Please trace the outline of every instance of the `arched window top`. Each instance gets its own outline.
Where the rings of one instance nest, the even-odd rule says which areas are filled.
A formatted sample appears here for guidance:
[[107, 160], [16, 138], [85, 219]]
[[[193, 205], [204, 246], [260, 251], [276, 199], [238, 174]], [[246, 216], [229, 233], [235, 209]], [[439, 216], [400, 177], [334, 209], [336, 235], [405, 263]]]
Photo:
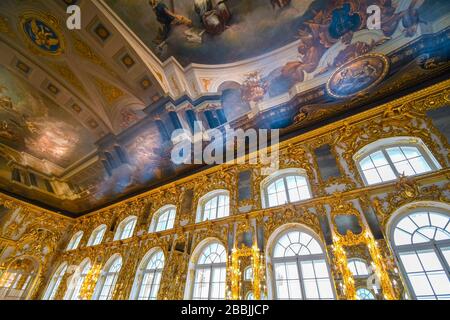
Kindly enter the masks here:
[[91, 233], [91, 235], [87, 244], [87, 246], [95, 246], [101, 243], [102, 241], [107, 228], [108, 227], [104, 224], [99, 226]]
[[122, 266], [122, 257], [120, 256], [116, 256], [112, 258], [111, 257], [112, 261], [109, 262], [109, 267], [107, 263], [107, 268], [105, 271], [108, 273], [114, 273], [119, 272]]
[[274, 248], [273, 253], [273, 257], [276, 258], [298, 256], [305, 256], [310, 255], [323, 254], [323, 250], [318, 241], [312, 236], [308, 233], [298, 230], [291, 230], [283, 234], [278, 240]]
[[225, 248], [223, 245], [217, 242], [213, 242], [205, 246], [202, 251], [197, 262], [197, 265], [221, 264], [225, 264], [227, 260], [227, 256]]
[[66, 250], [68, 251], [77, 249], [78, 246], [83, 236], [83, 231], [78, 231], [78, 232], [74, 234], [69, 243]]
[[134, 282], [133, 289], [130, 295], [132, 299], [145, 300], [156, 300], [158, 293], [162, 276], [162, 272], [164, 267], [165, 261], [164, 252], [159, 248], [154, 248], [148, 251], [142, 260], [136, 273]]
[[375, 300], [375, 297], [371, 291], [365, 288], [358, 288], [356, 292], [358, 301], [359, 300]]
[[254, 296], [253, 291], [248, 291], [250, 292], [247, 292], [245, 301], [246, 300], [254, 300]]
[[137, 216], [130, 216], [121, 221], [121, 222], [118, 226], [114, 239], [115, 240], [123, 240], [132, 237], [137, 220]]
[[262, 204], [265, 208], [278, 206], [283, 204], [296, 202], [312, 198], [311, 197], [311, 192], [307, 177], [306, 171], [302, 169], [292, 168], [280, 170], [266, 178], [261, 183]]
[[225, 190], [215, 190], [204, 195], [199, 201], [198, 209], [197, 214], [197, 222], [200, 222], [208, 220], [212, 220], [222, 218], [230, 215], [230, 202], [229, 191]]
[[448, 271], [450, 260], [449, 252], [450, 236], [450, 212], [448, 204], [431, 202], [419, 202], [409, 204], [397, 210], [388, 224], [389, 239], [398, 259], [400, 270], [403, 273], [408, 290], [408, 294], [414, 299], [425, 300], [441, 300], [450, 298], [450, 278]]
[[68, 266], [67, 262], [63, 262], [57, 269], [53, 275], [43, 297], [43, 300], [53, 300], [58, 290], [63, 277], [65, 274], [67, 270]]
[[421, 209], [423, 210], [418, 210], [400, 218], [394, 227], [393, 234], [393, 244], [396, 246], [411, 245], [436, 241], [450, 240], [450, 216], [446, 214], [429, 209]]
[[96, 292], [94, 295], [95, 299], [102, 300], [111, 300], [113, 296], [115, 287], [122, 265], [122, 257], [117, 254], [111, 257], [105, 265], [104, 270], [103, 268], [102, 274], [97, 284]]
[[354, 258], [348, 260], [348, 267], [353, 275], [353, 276], [362, 277], [367, 276], [369, 275], [369, 271], [366, 263], [363, 259]]
[[158, 249], [159, 250], [154, 251], [148, 258], [145, 268], [145, 270], [162, 270], [164, 266], [165, 260], [164, 254], [162, 250]]
[[360, 150], [354, 155], [354, 159], [358, 164], [359, 169], [367, 185], [371, 185], [391, 181], [396, 179], [402, 175], [408, 176], [412, 176], [429, 172], [441, 169], [440, 165], [426, 146], [421, 139], [412, 137], [394, 137], [392, 138], [381, 139], [366, 146]]
[[151, 223], [149, 232], [157, 232], [172, 229], [174, 225], [176, 214], [176, 207], [173, 205], [168, 205], [159, 209], [154, 215]]

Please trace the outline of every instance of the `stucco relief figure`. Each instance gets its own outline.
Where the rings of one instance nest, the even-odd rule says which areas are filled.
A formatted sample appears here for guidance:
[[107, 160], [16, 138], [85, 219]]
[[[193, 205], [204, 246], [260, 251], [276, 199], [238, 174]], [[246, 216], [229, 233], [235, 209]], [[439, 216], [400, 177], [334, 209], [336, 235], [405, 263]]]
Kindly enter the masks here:
[[176, 14], [169, 9], [162, 1], [158, 0], [150, 0], [149, 3], [153, 10], [156, 16], [157, 20], [161, 24], [161, 28], [159, 30], [158, 37], [153, 41], [158, 45], [162, 44], [168, 37], [172, 29], [172, 25], [184, 25], [191, 26], [193, 21], [181, 15]]
[[231, 13], [226, 4], [227, 0], [218, 1], [216, 0], [194, 0], [194, 8], [196, 12], [200, 18], [203, 26], [206, 32], [213, 35], [221, 34], [227, 28], [227, 24], [231, 18]]

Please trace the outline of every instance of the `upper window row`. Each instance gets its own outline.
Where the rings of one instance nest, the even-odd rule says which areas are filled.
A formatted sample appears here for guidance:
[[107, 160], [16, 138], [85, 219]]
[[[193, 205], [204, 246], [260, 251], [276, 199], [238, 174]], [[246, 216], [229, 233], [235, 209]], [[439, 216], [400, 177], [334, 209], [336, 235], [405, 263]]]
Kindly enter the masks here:
[[[410, 176], [430, 172], [441, 168], [439, 164], [424, 143], [419, 138], [403, 137], [382, 139], [368, 145], [355, 154], [354, 159], [357, 163], [365, 183], [369, 185], [391, 181], [396, 179], [403, 175]], [[313, 196], [307, 178], [306, 170], [300, 169], [284, 169], [264, 179], [261, 184], [261, 194], [263, 207], [268, 208], [309, 199]], [[222, 218], [230, 215], [230, 203], [229, 190], [215, 190], [200, 198], [196, 218], [196, 222]], [[155, 213], [148, 232], [158, 232], [173, 228], [176, 215], [176, 206], [170, 205], [162, 208]], [[132, 236], [137, 220], [137, 216], [131, 216], [120, 222], [113, 240], [123, 240]], [[106, 231], [106, 225], [102, 225], [93, 231], [87, 246], [95, 246], [101, 242]], [[66, 250], [72, 250], [77, 248], [83, 235], [81, 231], [74, 235]]]

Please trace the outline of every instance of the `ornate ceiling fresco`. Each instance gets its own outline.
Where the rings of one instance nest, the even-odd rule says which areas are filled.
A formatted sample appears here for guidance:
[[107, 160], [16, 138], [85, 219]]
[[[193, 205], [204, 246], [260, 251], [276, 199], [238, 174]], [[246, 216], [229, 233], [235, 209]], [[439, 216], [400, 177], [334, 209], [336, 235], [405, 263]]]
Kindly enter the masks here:
[[[450, 2], [446, 0], [309, 0], [227, 0], [166, 0], [162, 1], [134, 0], [20, 0], [2, 0], [0, 7], [0, 187], [3, 191], [69, 215], [83, 214], [128, 196], [201, 169], [204, 165], [175, 165], [169, 160], [173, 145], [169, 139], [173, 131], [180, 128], [191, 130], [193, 118], [202, 122], [205, 128], [280, 128], [283, 137], [332, 121], [340, 116], [370, 107], [447, 77], [449, 68]], [[82, 30], [69, 30], [66, 25], [68, 3], [79, 5], [82, 13]], [[367, 6], [377, 4], [381, 10], [381, 29], [368, 29]]]

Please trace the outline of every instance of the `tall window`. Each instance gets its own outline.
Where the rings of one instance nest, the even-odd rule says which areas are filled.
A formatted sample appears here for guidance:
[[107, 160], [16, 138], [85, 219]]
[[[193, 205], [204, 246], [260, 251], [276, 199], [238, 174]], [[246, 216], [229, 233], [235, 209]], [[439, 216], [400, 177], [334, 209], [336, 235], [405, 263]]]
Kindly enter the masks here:
[[419, 142], [417, 144], [409, 142], [403, 138], [398, 138], [401, 140], [395, 139], [384, 139], [377, 142], [366, 147], [366, 151], [360, 152], [362, 160], [359, 163], [360, 170], [365, 180], [366, 184], [370, 185], [394, 180], [402, 175], [411, 176], [421, 174], [440, 169], [440, 166], [423, 143]]
[[306, 232], [295, 231], [289, 231], [280, 237], [275, 246], [273, 252], [274, 280], [276, 299], [311, 299], [315, 300], [322, 299], [334, 299], [334, 294], [331, 283], [330, 276], [324, 252], [318, 241]]
[[305, 200], [311, 198], [311, 192], [306, 177], [297, 173], [300, 170], [294, 169], [287, 169], [279, 172], [262, 183], [263, 201], [263, 207], [273, 207], [289, 203]]
[[102, 225], [98, 227], [92, 232], [92, 233], [88, 242], [87, 246], [94, 246], [99, 245], [102, 241], [107, 228], [106, 225]]
[[348, 267], [353, 275], [353, 276], [358, 277], [365, 277], [369, 275], [369, 271], [367, 265], [364, 260], [358, 259], [349, 259], [348, 262]]
[[227, 191], [218, 191], [220, 192], [215, 191], [207, 195], [200, 201], [200, 205], [199, 207], [201, 211], [200, 217], [197, 220], [198, 222], [217, 219], [229, 216], [230, 212], [229, 201], [230, 201], [229, 196]]
[[91, 267], [89, 260], [84, 260], [86, 261], [82, 262], [76, 271], [70, 284], [67, 290], [66, 294], [64, 298], [66, 300], [79, 300], [81, 299], [80, 294], [81, 289], [85, 279]]
[[150, 232], [157, 232], [172, 229], [174, 225], [176, 213], [176, 208], [173, 206], [169, 206], [171, 207], [166, 207], [159, 210], [154, 216], [151, 223]]
[[79, 231], [73, 236], [68, 245], [66, 250], [68, 251], [77, 249], [78, 246], [83, 236], [83, 232], [81, 231]]
[[422, 300], [450, 300], [450, 294], [450, 216], [449, 212], [443, 213], [432, 210], [415, 210], [415, 211], [403, 217], [394, 225], [391, 236], [391, 240], [397, 255], [411, 293], [414, 298]]
[[54, 274], [51, 280], [43, 297], [43, 300], [53, 300], [58, 290], [62, 280], [66, 272], [68, 267], [67, 263], [63, 263], [57, 270]]
[[123, 220], [119, 225], [115, 234], [114, 240], [123, 240], [132, 237], [137, 220], [137, 216], [132, 216]]
[[32, 286], [32, 283], [36, 275], [37, 263], [36, 263], [30, 259], [19, 259], [14, 261], [2, 275], [0, 279], [0, 300], [21, 300], [26, 298]]
[[225, 299], [226, 271], [226, 265], [227, 257], [225, 247], [217, 242], [213, 242], [206, 246], [201, 253], [197, 262], [195, 269], [194, 285], [192, 298], [195, 300], [220, 300]]
[[96, 294], [94, 295], [95, 299], [100, 300], [111, 300], [113, 297], [115, 287], [122, 265], [122, 259], [119, 255], [110, 262], [106, 264], [106, 269], [103, 270], [96, 288]]
[[141, 272], [138, 276], [137, 281], [141, 281], [138, 285], [138, 289], [137, 300], [156, 300], [158, 293], [165, 261], [164, 254], [162, 250], [157, 250], [151, 254], [148, 258], [144, 260], [145, 265]]

